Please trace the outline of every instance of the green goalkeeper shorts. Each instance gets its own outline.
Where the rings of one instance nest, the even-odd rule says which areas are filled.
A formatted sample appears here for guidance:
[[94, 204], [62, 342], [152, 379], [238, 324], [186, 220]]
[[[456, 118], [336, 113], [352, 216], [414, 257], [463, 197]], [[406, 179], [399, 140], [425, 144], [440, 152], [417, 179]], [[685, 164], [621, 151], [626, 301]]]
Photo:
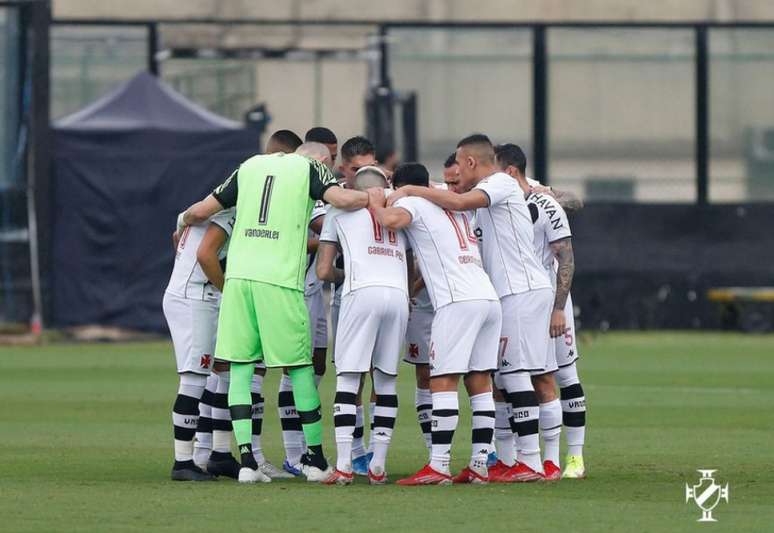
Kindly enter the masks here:
[[255, 362], [263, 360], [267, 367], [288, 367], [312, 364], [309, 318], [303, 292], [262, 282], [240, 279], [228, 279], [225, 284], [219, 316], [215, 355], [217, 359], [234, 362]]

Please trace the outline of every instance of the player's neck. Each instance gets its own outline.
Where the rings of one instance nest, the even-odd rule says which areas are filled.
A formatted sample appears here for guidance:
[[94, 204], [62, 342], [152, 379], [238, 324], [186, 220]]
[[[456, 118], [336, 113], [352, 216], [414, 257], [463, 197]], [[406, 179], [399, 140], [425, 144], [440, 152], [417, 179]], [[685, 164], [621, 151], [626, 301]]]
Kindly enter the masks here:
[[480, 165], [478, 171], [477, 183], [487, 178], [496, 173], [502, 171], [495, 165]]

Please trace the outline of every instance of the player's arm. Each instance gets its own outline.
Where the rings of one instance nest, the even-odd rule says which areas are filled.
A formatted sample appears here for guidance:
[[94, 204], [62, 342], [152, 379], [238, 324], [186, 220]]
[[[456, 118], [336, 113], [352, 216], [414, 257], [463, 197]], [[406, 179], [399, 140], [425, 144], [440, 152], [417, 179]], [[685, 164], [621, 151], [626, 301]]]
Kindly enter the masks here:
[[578, 211], [584, 207], [583, 201], [575, 194], [567, 191], [554, 189], [554, 188], [541, 185], [531, 187], [531, 192], [548, 194], [555, 198], [562, 208], [567, 212], [574, 212]]
[[327, 241], [321, 241], [317, 253], [317, 258], [316, 273], [319, 280], [330, 281], [339, 284], [343, 282], [344, 278], [344, 271], [335, 267], [335, 262], [338, 251], [335, 243]]
[[564, 310], [570, 291], [575, 268], [574, 261], [574, 255], [572, 246], [571, 237], [567, 237], [551, 243], [550, 247], [558, 263], [558, 267], [556, 275], [556, 287], [555, 300], [551, 317], [550, 330], [551, 337], [557, 337], [563, 335], [566, 327]]
[[200, 224], [206, 221], [213, 215], [221, 210], [235, 206], [238, 194], [238, 188], [237, 171], [233, 172], [225, 182], [219, 186], [209, 195], [201, 201], [194, 204], [178, 216], [177, 227], [178, 234], [187, 226], [196, 224]]
[[224, 284], [224, 273], [218, 256], [227, 239], [227, 233], [217, 224], [211, 223], [207, 229], [203, 238], [197, 251], [197, 260], [208, 280], [222, 292]]
[[[367, 192], [369, 199], [369, 208], [377, 220], [388, 229], [393, 230], [400, 230], [410, 225], [412, 221], [412, 216], [409, 211], [401, 207], [385, 207], [386, 201], [384, 194], [384, 190], [380, 188], [370, 188]], [[393, 192], [390, 196], [391, 199], [397, 192]]]
[[360, 209], [368, 206], [368, 195], [363, 191], [357, 191], [343, 188], [337, 185], [335, 185], [326, 189], [322, 197], [324, 201], [342, 210], [349, 211]]
[[472, 210], [489, 206], [490, 202], [488, 195], [480, 189], [474, 189], [468, 192], [460, 194], [445, 190], [427, 187], [413, 186], [409, 186], [401, 187], [388, 198], [387, 204], [391, 206], [402, 197], [407, 196], [415, 196], [424, 198], [447, 210], [458, 211]]

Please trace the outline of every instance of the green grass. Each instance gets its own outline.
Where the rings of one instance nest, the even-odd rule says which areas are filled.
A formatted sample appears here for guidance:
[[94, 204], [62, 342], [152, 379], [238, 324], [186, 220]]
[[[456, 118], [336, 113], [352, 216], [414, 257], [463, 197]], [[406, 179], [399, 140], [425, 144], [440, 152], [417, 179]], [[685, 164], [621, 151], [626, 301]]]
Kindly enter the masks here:
[[[772, 531], [774, 519], [774, 386], [774, 337], [707, 333], [628, 333], [604, 335], [582, 343], [580, 369], [589, 404], [586, 457], [589, 479], [548, 484], [401, 488], [396, 486], [370, 487], [360, 479], [352, 488], [312, 486], [296, 480], [257, 486], [240, 486], [230, 481], [193, 485], [168, 481], [171, 458], [170, 410], [176, 388], [172, 356], [167, 343], [101, 344], [66, 344], [27, 348], [0, 348], [0, 531], [355, 531], [706, 531]], [[422, 466], [425, 452], [414, 417], [412, 369], [405, 365], [399, 381], [401, 408], [387, 467], [393, 480]], [[730, 502], [716, 508], [717, 525], [697, 525], [698, 508], [684, 502], [684, 482], [695, 483], [698, 468], [718, 468], [718, 480], [730, 483]], [[281, 463], [280, 432], [276, 412], [277, 372], [268, 375], [263, 395], [267, 397], [264, 446], [271, 461]], [[469, 451], [469, 416], [463, 415], [455, 441], [455, 469], [464, 465]], [[334, 382], [330, 373], [323, 382], [327, 451], [334, 455], [330, 409]]]

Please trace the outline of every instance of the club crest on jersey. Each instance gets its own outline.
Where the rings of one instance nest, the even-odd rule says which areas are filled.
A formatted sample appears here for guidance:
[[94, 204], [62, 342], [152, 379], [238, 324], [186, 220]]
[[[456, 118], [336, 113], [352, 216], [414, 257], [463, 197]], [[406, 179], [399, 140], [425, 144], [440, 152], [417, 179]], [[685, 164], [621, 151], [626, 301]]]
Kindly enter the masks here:
[[203, 368], [210, 368], [212, 362], [212, 358], [211, 354], [205, 354], [201, 356], [200, 361], [200, 367]]
[[686, 503], [693, 500], [702, 512], [702, 516], [696, 521], [701, 522], [714, 522], [718, 521], [712, 515], [712, 511], [723, 499], [727, 504], [729, 501], [729, 486], [727, 482], [723, 487], [715, 481], [712, 474], [718, 470], [699, 469], [698, 472], [702, 475], [697, 484], [691, 486], [685, 484]]
[[416, 359], [419, 355], [419, 350], [418, 345], [414, 343], [410, 343], [409, 348], [409, 357], [412, 358]]

